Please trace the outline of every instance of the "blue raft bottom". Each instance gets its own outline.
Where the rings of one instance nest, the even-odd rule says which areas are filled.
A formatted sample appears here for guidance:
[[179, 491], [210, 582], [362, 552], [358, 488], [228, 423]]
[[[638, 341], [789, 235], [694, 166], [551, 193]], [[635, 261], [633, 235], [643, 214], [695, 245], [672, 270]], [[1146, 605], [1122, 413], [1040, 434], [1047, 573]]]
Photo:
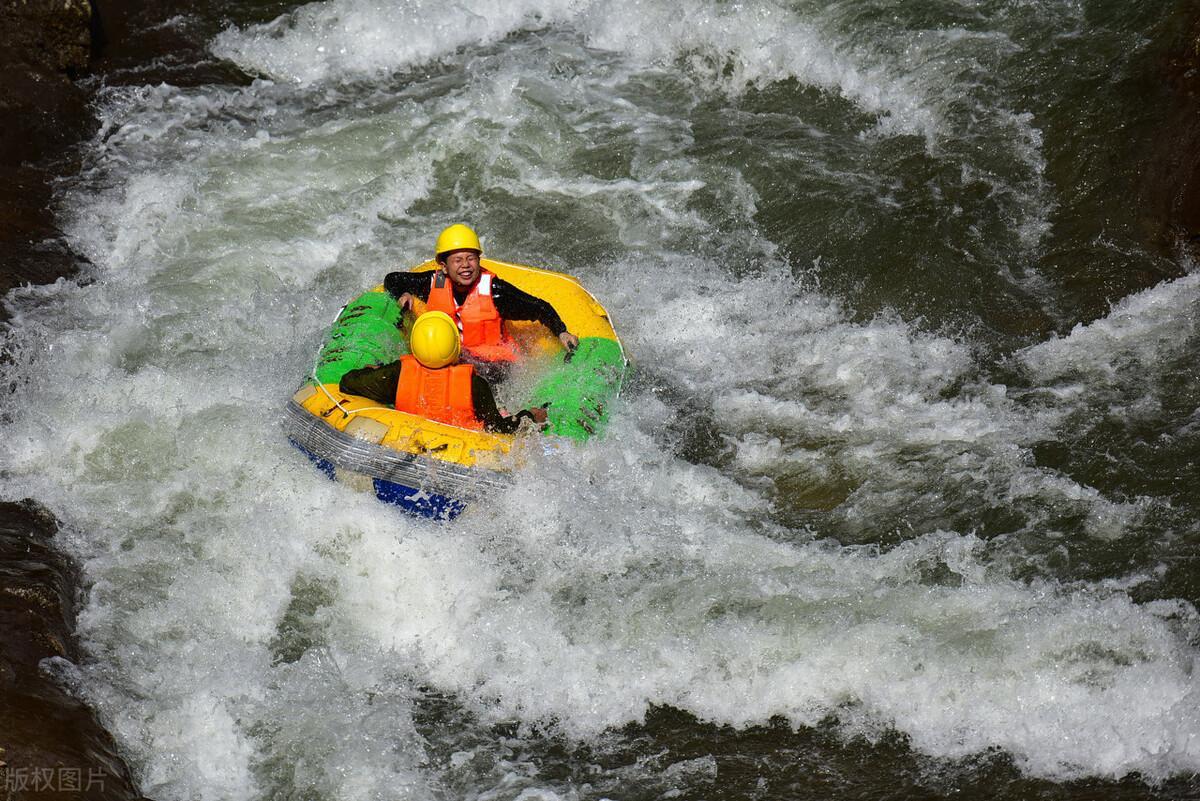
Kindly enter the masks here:
[[[432, 493], [379, 478], [372, 478], [375, 495], [381, 501], [398, 506], [410, 514], [434, 520], [454, 520], [466, 507], [466, 503], [455, 498], [436, 493]], [[332, 480], [337, 480], [336, 466], [331, 462], [314, 454], [291, 438], [292, 444], [303, 453], [324, 473]]]

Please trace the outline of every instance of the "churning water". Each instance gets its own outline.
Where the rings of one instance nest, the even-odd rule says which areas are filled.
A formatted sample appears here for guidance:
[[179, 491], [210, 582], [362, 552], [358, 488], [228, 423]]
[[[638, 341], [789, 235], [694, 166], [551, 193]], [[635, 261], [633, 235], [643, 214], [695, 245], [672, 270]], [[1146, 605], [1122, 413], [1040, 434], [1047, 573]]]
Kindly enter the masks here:
[[[93, 263], [85, 278], [10, 294], [0, 495], [38, 498], [63, 520], [65, 546], [83, 562], [90, 591], [79, 629], [94, 660], [67, 675], [112, 728], [150, 796], [160, 799], [872, 798], [909, 786], [915, 798], [990, 791], [1063, 798], [1084, 785], [1133, 795], [1185, 790], [1200, 767], [1200, 502], [1200, 394], [1196, 380], [1200, 279], [1181, 258], [1148, 249], [1137, 220], [1135, 146], [1158, 121], [1143, 81], [1176, 24], [1171, 8], [1109, 1], [871, 2], [606, 0], [415, 2], [332, 1], [305, 6], [268, 25], [229, 27], [210, 49], [258, 78], [250, 85], [115, 88], [102, 95], [103, 128], [59, 204], [72, 245]], [[438, 229], [461, 220], [478, 227], [490, 256], [576, 273], [610, 309], [634, 367], [606, 439], [531, 460], [511, 490], [475, 505], [452, 525], [419, 521], [326, 479], [286, 442], [278, 420], [341, 304], [391, 270], [426, 260]]]

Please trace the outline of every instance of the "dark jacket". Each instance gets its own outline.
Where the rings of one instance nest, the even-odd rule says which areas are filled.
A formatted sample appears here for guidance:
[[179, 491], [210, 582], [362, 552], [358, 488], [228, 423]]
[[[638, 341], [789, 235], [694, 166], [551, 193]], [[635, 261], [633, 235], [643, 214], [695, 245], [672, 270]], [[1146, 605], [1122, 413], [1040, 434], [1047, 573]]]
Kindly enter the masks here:
[[[388, 406], [394, 406], [399, 379], [401, 363], [397, 361], [383, 366], [362, 368], [345, 373], [339, 386], [342, 392], [367, 398]], [[475, 415], [487, 430], [502, 433], [514, 433], [524, 418], [533, 419], [531, 414], [524, 410], [514, 415], [506, 417], [499, 412], [491, 385], [477, 374], [472, 374], [472, 398]]]
[[[495, 276], [492, 281], [492, 299], [497, 311], [503, 319], [541, 322], [557, 337], [567, 330], [559, 315], [550, 303], [527, 293]], [[434, 272], [391, 272], [384, 278], [384, 288], [395, 298], [407, 293], [427, 303]], [[461, 304], [469, 292], [453, 285], [455, 300]]]

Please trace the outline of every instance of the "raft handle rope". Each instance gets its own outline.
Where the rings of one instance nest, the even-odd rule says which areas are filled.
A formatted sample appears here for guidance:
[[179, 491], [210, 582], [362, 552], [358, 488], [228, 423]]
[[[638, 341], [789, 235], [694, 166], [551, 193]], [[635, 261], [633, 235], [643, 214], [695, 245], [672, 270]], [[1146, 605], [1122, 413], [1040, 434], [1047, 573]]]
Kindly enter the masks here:
[[[354, 410], [349, 410], [344, 407], [341, 402], [330, 393], [319, 379], [317, 373], [323, 353], [319, 351], [311, 372], [312, 381], [345, 417], [362, 412], [375, 410], [390, 411], [391, 407], [366, 407]], [[350, 314], [346, 315], [347, 318], [362, 316], [367, 307], [361, 306], [350, 309]], [[335, 318], [335, 324], [343, 319], [342, 315], [347, 312], [348, 304], [344, 304], [339, 310]]]
[[317, 377], [317, 367], [315, 364], [311, 376], [314, 383], [321, 391], [334, 405], [338, 409], [343, 413], [344, 417], [348, 417], [361, 412], [372, 411], [394, 411], [393, 407], [374, 406], [351, 410], [344, 407], [341, 402], [328, 391], [323, 383], [321, 383]]

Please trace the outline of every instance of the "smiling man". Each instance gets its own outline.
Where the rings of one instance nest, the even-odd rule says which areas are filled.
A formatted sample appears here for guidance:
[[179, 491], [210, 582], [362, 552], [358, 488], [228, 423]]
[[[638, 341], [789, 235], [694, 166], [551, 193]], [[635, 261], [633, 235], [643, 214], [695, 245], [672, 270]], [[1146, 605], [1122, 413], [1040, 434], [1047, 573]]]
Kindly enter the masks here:
[[394, 272], [386, 275], [384, 287], [405, 309], [409, 309], [414, 298], [418, 298], [427, 304], [428, 309], [445, 312], [456, 322], [462, 335], [463, 359], [482, 368], [492, 367], [490, 379], [502, 377], [505, 367], [519, 357], [517, 345], [504, 329], [503, 320], [528, 320], [540, 322], [556, 335], [568, 350], [574, 350], [580, 340], [569, 332], [552, 305], [515, 287], [482, 268], [480, 260], [482, 248], [476, 233], [466, 225], [454, 224], [442, 231], [435, 246], [435, 256], [439, 268], [431, 273]]

